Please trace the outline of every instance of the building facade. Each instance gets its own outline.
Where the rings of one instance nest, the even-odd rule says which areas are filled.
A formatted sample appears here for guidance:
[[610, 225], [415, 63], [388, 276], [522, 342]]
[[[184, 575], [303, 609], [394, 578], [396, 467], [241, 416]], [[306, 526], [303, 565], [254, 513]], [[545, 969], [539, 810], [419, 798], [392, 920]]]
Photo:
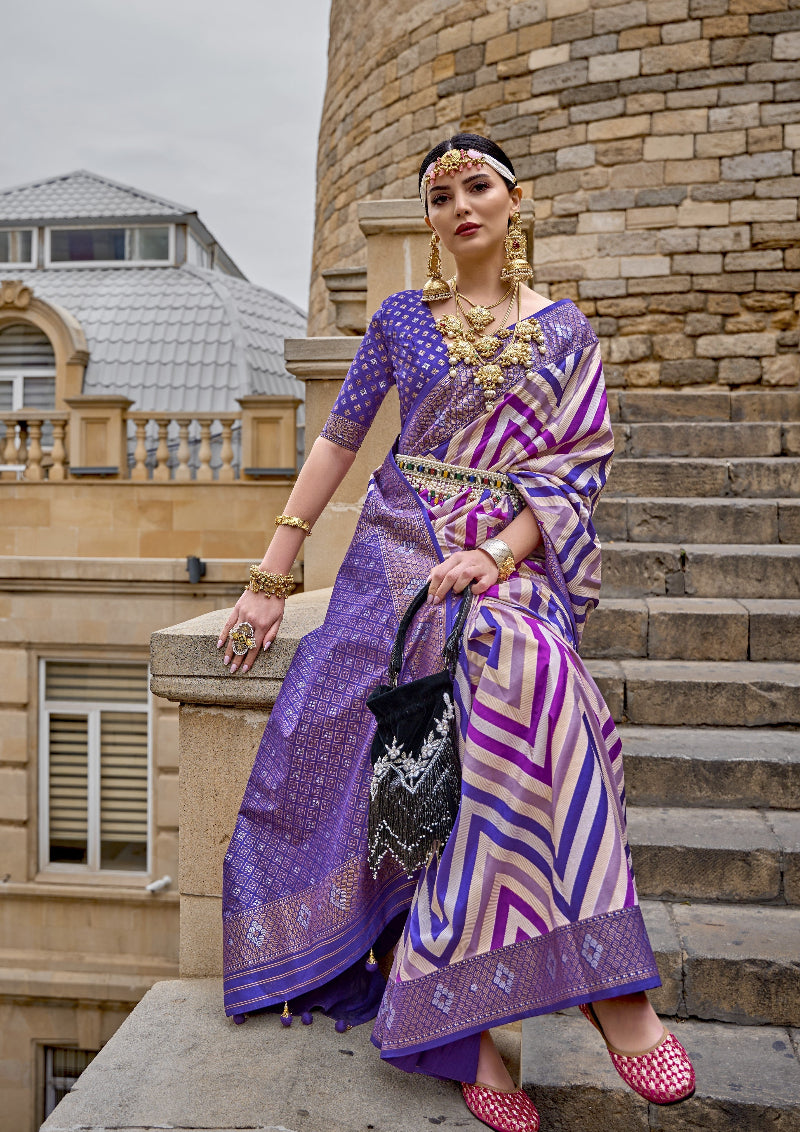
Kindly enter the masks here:
[[418, 164], [430, 147], [461, 129], [483, 133], [497, 141], [512, 158], [526, 196], [535, 199], [534, 286], [554, 298], [571, 297], [596, 324], [610, 387], [793, 387], [800, 381], [797, 297], [800, 287], [800, 88], [800, 12], [791, 0], [464, 0], [452, 3], [369, 0], [357, 10], [343, 0], [333, 0], [327, 89], [319, 140], [314, 274], [310, 299], [310, 333], [332, 333], [336, 322], [321, 271], [365, 266], [366, 244], [357, 201], [416, 197]]
[[248, 562], [262, 557], [267, 517], [280, 510], [296, 471], [304, 387], [283, 366], [283, 338], [304, 333], [306, 315], [287, 300], [248, 282], [195, 212], [90, 173], [80, 172], [0, 192], [0, 1063], [0, 1129], [11, 1132], [34, 1130], [153, 982], [178, 971], [177, 709], [149, 693], [149, 635], [161, 626], [233, 603], [241, 592]]

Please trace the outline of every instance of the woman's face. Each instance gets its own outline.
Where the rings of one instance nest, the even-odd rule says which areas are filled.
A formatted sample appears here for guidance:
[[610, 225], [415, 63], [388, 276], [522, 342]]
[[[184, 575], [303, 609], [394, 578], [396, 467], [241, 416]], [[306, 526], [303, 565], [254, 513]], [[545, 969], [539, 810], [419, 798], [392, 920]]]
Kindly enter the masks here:
[[510, 215], [517, 210], [521, 191], [517, 186], [511, 192], [498, 173], [487, 164], [477, 169], [473, 166], [455, 174], [442, 176], [427, 189], [428, 213], [425, 221], [438, 235], [443, 245], [457, 259], [465, 257], [472, 258], [496, 251], [506, 235]]

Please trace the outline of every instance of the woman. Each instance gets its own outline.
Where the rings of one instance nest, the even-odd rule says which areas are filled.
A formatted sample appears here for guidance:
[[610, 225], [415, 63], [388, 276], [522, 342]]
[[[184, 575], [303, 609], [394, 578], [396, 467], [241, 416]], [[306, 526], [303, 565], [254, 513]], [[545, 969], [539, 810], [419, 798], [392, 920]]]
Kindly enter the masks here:
[[[277, 635], [295, 553], [344, 476], [390, 384], [398, 388], [402, 427], [394, 447], [372, 477], [356, 531], [337, 578], [325, 623], [301, 642], [268, 723], [226, 857], [224, 897], [226, 1011], [240, 1021], [245, 1012], [286, 1002], [283, 1019], [319, 1006], [343, 1027], [378, 1016], [371, 1040], [396, 1067], [460, 1081], [469, 1110], [494, 1129], [534, 1130], [540, 1122], [530, 1099], [515, 1087], [490, 1038], [490, 1026], [576, 1004], [601, 1032], [622, 1077], [650, 1100], [668, 1104], [691, 1095], [695, 1082], [685, 1051], [657, 1020], [644, 992], [660, 983], [635, 894], [626, 835], [620, 742], [607, 707], [576, 653], [587, 615], [598, 601], [601, 554], [591, 518], [614, 449], [596, 337], [581, 311], [567, 298], [554, 303], [519, 282], [528, 274], [518, 213], [521, 194], [509, 159], [493, 142], [475, 135], [459, 135], [433, 148], [420, 168], [420, 193], [433, 242], [426, 289], [392, 295], [374, 316], [324, 429], [309, 454], [262, 564], [225, 625], [220, 641], [230, 672], [246, 672]], [[364, 698], [384, 676], [399, 617], [426, 578], [430, 597], [410, 636], [401, 683], [440, 669], [442, 645], [460, 594], [469, 583], [476, 598], [465, 628], [455, 688], [463, 793], [456, 825], [444, 849], [412, 879], [387, 857], [374, 879], [367, 866], [366, 833], [373, 723]], [[438, 241], [454, 255], [457, 274], [448, 285], [438, 271]], [[373, 959], [396, 944], [391, 972], [385, 985]]]

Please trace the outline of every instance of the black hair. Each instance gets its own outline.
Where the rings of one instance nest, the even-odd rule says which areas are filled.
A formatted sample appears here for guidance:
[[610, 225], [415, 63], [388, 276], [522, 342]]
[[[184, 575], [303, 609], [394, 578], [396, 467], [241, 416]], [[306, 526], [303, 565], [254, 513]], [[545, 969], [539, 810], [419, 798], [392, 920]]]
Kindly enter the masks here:
[[[418, 188], [421, 189], [422, 181], [425, 172], [429, 165], [440, 157], [446, 152], [453, 149], [472, 149], [487, 154], [507, 167], [513, 175], [514, 171], [513, 164], [503, 150], [494, 142], [480, 135], [468, 133], [460, 133], [437, 144], [425, 157], [420, 166], [418, 178]], [[516, 179], [512, 181], [498, 173], [510, 191], [516, 184]], [[428, 207], [426, 198], [425, 209], [427, 215]]]

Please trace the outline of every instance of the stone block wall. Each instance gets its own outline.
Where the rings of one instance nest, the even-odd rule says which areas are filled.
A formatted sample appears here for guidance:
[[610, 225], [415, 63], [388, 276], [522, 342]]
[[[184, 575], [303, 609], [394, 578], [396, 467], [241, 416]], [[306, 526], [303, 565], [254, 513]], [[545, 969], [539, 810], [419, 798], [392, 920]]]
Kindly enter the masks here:
[[366, 247], [355, 216], [357, 200], [416, 196], [418, 163], [432, 144], [463, 128], [485, 133], [507, 149], [525, 190], [536, 201], [535, 287], [554, 298], [569, 296], [591, 317], [601, 338], [609, 386], [792, 386], [799, 381], [798, 296], [800, 289], [800, 0], [521, 0], [463, 0], [446, 6], [437, 1], [367, 0], [358, 7], [332, 0], [328, 86], [320, 131], [316, 229], [310, 334], [335, 333], [332, 307], [320, 271], [364, 264]]

